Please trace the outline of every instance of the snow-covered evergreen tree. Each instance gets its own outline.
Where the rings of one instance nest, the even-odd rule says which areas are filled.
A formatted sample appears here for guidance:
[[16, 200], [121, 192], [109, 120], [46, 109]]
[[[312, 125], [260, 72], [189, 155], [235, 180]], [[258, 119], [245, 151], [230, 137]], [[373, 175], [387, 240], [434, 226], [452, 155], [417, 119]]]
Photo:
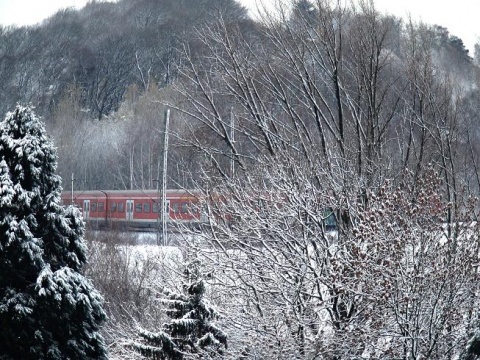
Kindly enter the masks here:
[[72, 207], [64, 208], [61, 204], [61, 178], [56, 175], [57, 157], [52, 141], [46, 136], [45, 128], [30, 108], [18, 106], [0, 124], [0, 359], [106, 359], [106, 350], [98, 329], [105, 319], [103, 299], [81, 272], [86, 260], [86, 247], [84, 241], [84, 224], [79, 211]]
[[200, 357], [207, 354], [211, 356], [222, 353], [223, 348], [227, 349], [227, 335], [211, 321], [219, 316], [205, 298], [205, 285], [204, 276], [201, 272], [201, 264], [199, 260], [194, 260], [187, 265], [184, 272], [185, 280], [182, 293], [164, 290], [165, 296], [161, 301], [167, 308], [166, 313], [172, 320], [164, 324], [159, 332], [152, 332], [142, 329], [138, 332], [144, 341], [135, 343], [134, 347], [147, 358], [160, 359], [182, 359], [196, 354]]

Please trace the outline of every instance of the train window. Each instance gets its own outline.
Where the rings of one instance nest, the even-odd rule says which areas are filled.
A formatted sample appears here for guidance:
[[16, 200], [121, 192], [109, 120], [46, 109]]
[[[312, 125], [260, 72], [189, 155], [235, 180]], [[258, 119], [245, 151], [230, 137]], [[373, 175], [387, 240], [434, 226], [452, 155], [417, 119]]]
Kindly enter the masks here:
[[90, 211], [92, 212], [96, 212], [97, 210], [97, 204], [96, 202], [92, 202], [91, 205]]
[[124, 208], [125, 204], [123, 203], [118, 203], [118, 212], [124, 212]]
[[185, 214], [188, 213], [188, 209], [187, 202], [186, 204], [185, 202], [181, 204], [181, 212]]
[[171, 204], [171, 206], [172, 212], [176, 214], [179, 213], [179, 205], [178, 203], [175, 203]]
[[103, 212], [104, 210], [104, 203], [102, 202], [98, 202], [98, 212]]
[[143, 211], [146, 213], [150, 213], [150, 203], [144, 203], [143, 206]]
[[111, 205], [111, 212], [115, 212], [117, 208], [117, 204], [116, 202], [112, 202]]
[[142, 203], [136, 203], [135, 206], [135, 212], [140, 213], [142, 212]]
[[154, 203], [153, 206], [153, 213], [158, 213], [159, 211], [159, 205], [158, 203]]

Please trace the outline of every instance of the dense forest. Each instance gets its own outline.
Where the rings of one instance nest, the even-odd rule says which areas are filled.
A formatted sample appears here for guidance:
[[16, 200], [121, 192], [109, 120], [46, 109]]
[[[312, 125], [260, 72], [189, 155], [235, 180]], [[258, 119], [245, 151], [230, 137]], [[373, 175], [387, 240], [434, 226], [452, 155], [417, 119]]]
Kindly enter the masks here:
[[[209, 222], [202, 230], [185, 228], [182, 262], [195, 265], [160, 270], [161, 281], [181, 293], [163, 292], [160, 285], [145, 285], [147, 267], [123, 266], [120, 248], [108, 247], [108, 257], [94, 246], [90, 276], [106, 297], [110, 321], [106, 337], [114, 354], [128, 358], [134, 353], [161, 358], [166, 345], [180, 358], [191, 352], [192, 358], [379, 359], [475, 359], [479, 354], [479, 238], [480, 144], [479, 120], [480, 44], [471, 55], [461, 40], [442, 26], [418, 23], [379, 13], [371, 1], [294, 0], [250, 19], [247, 10], [234, 0], [121, 0], [115, 3], [92, 1], [80, 10], [62, 10], [36, 27], [2, 28], [0, 46], [0, 108], [4, 113], [19, 103], [30, 103], [45, 122], [59, 152], [59, 170], [67, 190], [72, 172], [76, 189], [156, 189], [161, 173], [165, 109], [170, 109], [168, 188], [197, 189]], [[194, 344], [185, 334], [177, 344], [168, 342], [177, 335], [175, 317], [167, 321], [155, 304], [182, 301], [182, 307], [200, 307], [209, 314], [205, 321], [216, 317], [202, 301], [204, 294], [222, 313], [215, 326], [207, 323], [215, 349], [204, 350], [200, 329]], [[333, 234], [325, 229], [325, 219], [333, 214], [338, 226]], [[179, 275], [184, 277], [183, 287], [178, 284]], [[168, 314], [186, 315], [175, 309]], [[123, 271], [110, 271], [113, 264]]]
[[[73, 171], [78, 179], [77, 188], [144, 188], [152, 186], [152, 178], [158, 178], [155, 160], [158, 154], [159, 122], [163, 117], [163, 100], [178, 78], [178, 68], [185, 48], [195, 51], [199, 48], [197, 30], [220, 19], [249, 28], [250, 24], [245, 9], [234, 1], [122, 1], [116, 3], [93, 1], [80, 10], [68, 9], [60, 11], [39, 25], [23, 27], [6, 27], [0, 29], [0, 70], [2, 86], [0, 93], [0, 110], [3, 114], [12, 110], [17, 103], [31, 104], [46, 123], [59, 148], [61, 174], [69, 178]], [[171, 163], [180, 163], [186, 155], [174, 156]], [[131, 161], [138, 163], [141, 168], [131, 168]]]
[[[475, 131], [467, 131], [475, 123], [478, 74], [477, 60], [470, 55], [459, 38], [452, 35], [443, 26], [418, 24], [376, 13], [374, 9], [354, 8], [322, 10], [306, 1], [295, 1], [294, 11], [277, 9], [276, 15], [267, 14], [255, 21], [249, 18], [246, 9], [234, 1], [187, 1], [123, 0], [116, 3], [93, 1], [80, 10], [64, 9], [37, 26], [0, 28], [0, 35], [0, 111], [5, 114], [18, 103], [31, 104], [46, 123], [59, 149], [61, 175], [66, 179], [75, 173], [77, 189], [154, 189], [159, 178], [159, 152], [162, 147], [164, 108], [172, 108], [172, 135], [168, 175], [170, 188], [191, 187], [201, 172], [200, 159], [206, 159], [197, 141], [215, 142], [215, 161], [228, 164], [231, 151], [237, 153], [236, 161], [243, 163], [257, 146], [248, 142], [244, 118], [259, 116], [261, 111], [280, 122], [288, 117], [301, 119], [307, 127], [317, 127], [318, 133], [305, 134], [322, 142], [323, 154], [337, 147], [342, 151], [355, 152], [360, 167], [373, 165], [379, 156], [390, 161], [381, 166], [390, 178], [417, 158], [409, 142], [422, 151], [420, 164], [435, 161], [427, 135], [434, 136], [433, 129], [422, 132], [422, 126], [431, 125], [440, 130], [455, 127], [450, 137], [463, 152], [461, 169], [470, 185], [477, 184], [476, 168], [477, 158]], [[204, 122], [195, 111], [202, 100], [210, 103], [212, 109], [203, 108], [226, 126], [222, 129]], [[451, 94], [449, 108], [443, 102], [436, 111], [427, 101], [432, 91], [443, 92], [444, 99]], [[456, 120], [452, 125], [446, 117], [441, 124], [414, 118], [434, 114], [438, 109]], [[237, 118], [235, 150], [226, 137], [231, 117]], [[240, 93], [250, 80], [255, 80], [256, 94]], [[247, 101], [253, 101], [263, 109], [250, 109]], [[245, 85], [230, 71], [240, 71]], [[356, 148], [348, 150], [343, 145], [345, 140]], [[395, 157], [387, 156], [393, 150]]]

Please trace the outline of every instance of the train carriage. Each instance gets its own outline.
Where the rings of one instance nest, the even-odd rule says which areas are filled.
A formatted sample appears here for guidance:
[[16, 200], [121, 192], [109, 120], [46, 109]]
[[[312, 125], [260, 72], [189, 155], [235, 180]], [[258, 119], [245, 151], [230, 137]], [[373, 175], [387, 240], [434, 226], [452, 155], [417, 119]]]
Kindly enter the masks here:
[[[152, 190], [133, 190], [129, 191], [117, 190], [91, 190], [87, 191], [63, 192], [62, 197], [64, 204], [73, 204], [82, 210], [84, 219], [89, 224], [98, 227], [113, 226], [144, 229], [154, 229], [158, 228], [161, 216], [159, 212], [160, 204], [158, 191]], [[201, 216], [198, 206], [198, 200], [193, 191], [183, 190], [167, 190], [166, 195], [165, 218], [169, 224], [176, 223], [199, 224]]]
[[[75, 204], [82, 211], [84, 219], [88, 225], [97, 228], [122, 228], [136, 230], [158, 230], [160, 226], [162, 217], [159, 213], [159, 192], [155, 190], [90, 190], [88, 191], [66, 192], [62, 193], [63, 204]], [[164, 217], [169, 227], [181, 224], [193, 227], [198, 227], [206, 222], [206, 218], [199, 208], [199, 192], [191, 190], [167, 190]], [[324, 208], [323, 214], [325, 230], [329, 231], [336, 230], [337, 226], [336, 212], [329, 208]], [[268, 211], [268, 199], [257, 199], [258, 204], [252, 204], [252, 208], [262, 209]], [[229, 221], [235, 221], [230, 214], [215, 213], [215, 210], [213, 216]], [[209, 200], [214, 203], [225, 201], [222, 196], [215, 195]]]

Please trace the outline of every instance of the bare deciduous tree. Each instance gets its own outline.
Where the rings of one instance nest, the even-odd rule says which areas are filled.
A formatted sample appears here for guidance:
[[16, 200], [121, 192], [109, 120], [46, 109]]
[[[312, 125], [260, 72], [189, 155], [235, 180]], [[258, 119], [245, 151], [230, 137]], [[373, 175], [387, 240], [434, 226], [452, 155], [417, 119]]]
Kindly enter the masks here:
[[[184, 65], [179, 71], [181, 81], [175, 85], [182, 100], [171, 105], [188, 117], [191, 134], [185, 141], [202, 155], [202, 199], [209, 223], [198, 236], [204, 244], [190, 243], [217, 271], [215, 288], [223, 308], [230, 307], [228, 322], [233, 332], [231, 357], [344, 358], [368, 356], [375, 358], [432, 358], [456, 356], [472, 334], [477, 303], [477, 271], [478, 251], [476, 234], [467, 225], [474, 218], [476, 205], [468, 204], [469, 192], [464, 192], [458, 160], [465, 153], [457, 87], [447, 74], [439, 74], [432, 58], [427, 30], [409, 24], [405, 36], [399, 39], [392, 31], [402, 25], [397, 20], [380, 16], [371, 3], [363, 3], [357, 8], [318, 0], [305, 12], [280, 12], [278, 16], [265, 16], [263, 25], [247, 33], [223, 23], [205, 28], [199, 35], [206, 53], [194, 55], [186, 47]], [[335, 217], [338, 231], [331, 233], [325, 225], [330, 215]], [[195, 56], [206, 56], [202, 63]]]

